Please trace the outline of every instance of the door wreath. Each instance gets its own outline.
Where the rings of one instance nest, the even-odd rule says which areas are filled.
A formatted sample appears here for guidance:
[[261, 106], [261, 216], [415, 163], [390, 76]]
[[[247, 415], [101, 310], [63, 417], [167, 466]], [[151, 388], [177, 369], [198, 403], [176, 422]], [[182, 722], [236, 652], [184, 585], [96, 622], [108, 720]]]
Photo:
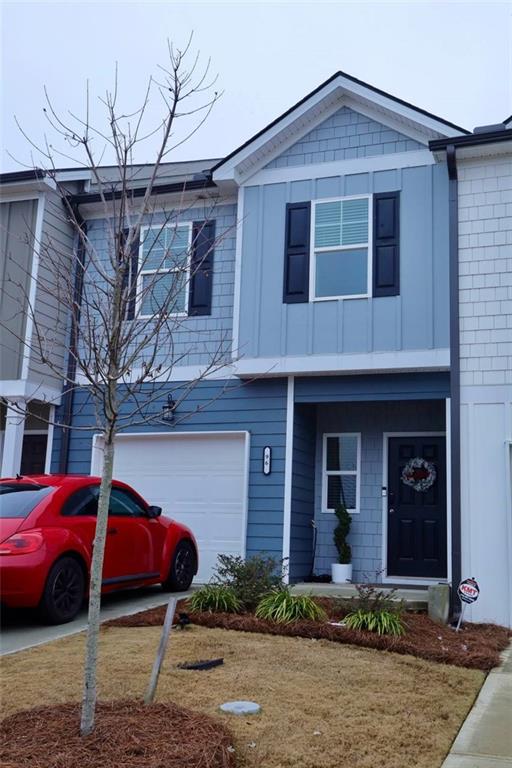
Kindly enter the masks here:
[[421, 457], [416, 457], [409, 460], [402, 471], [401, 479], [404, 484], [411, 487], [416, 491], [425, 492], [433, 485], [436, 479], [437, 473], [434, 465]]

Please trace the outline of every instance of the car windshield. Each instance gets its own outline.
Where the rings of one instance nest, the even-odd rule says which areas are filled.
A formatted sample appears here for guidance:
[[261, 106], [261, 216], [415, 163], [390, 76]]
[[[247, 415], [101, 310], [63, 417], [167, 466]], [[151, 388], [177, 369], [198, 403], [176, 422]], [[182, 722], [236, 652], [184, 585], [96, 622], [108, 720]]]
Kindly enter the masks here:
[[26, 518], [39, 502], [54, 490], [53, 486], [48, 486], [31, 483], [0, 483], [0, 519], [11, 518]]

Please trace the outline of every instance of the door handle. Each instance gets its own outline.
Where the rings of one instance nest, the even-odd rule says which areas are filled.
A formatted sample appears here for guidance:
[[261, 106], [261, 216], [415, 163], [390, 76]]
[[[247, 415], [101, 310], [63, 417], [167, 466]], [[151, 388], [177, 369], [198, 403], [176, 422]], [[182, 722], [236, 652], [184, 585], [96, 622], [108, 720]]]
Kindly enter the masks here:
[[117, 534], [118, 531], [117, 528], [113, 527], [111, 527], [107, 529], [107, 534], [110, 535]]
[[394, 514], [395, 511], [394, 508], [389, 508], [389, 514]]

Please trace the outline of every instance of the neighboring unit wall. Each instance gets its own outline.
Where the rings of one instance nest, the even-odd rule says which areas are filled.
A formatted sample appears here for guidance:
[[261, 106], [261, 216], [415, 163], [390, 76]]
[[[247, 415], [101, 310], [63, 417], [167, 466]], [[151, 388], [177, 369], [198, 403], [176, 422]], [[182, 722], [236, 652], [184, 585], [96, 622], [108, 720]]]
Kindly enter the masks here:
[[[175, 383], [165, 386], [150, 408], [155, 420], [145, 427], [136, 427], [125, 430], [131, 432], [181, 432], [246, 430], [250, 432], [250, 451], [247, 548], [247, 556], [261, 552], [269, 553], [280, 560], [282, 556], [287, 383], [280, 379], [242, 384], [238, 379], [226, 380], [206, 380], [197, 385], [178, 408], [175, 427], [165, 426], [159, 419], [169, 392], [179, 400], [180, 385]], [[76, 393], [73, 427], [91, 427], [90, 431], [72, 430], [70, 438], [70, 456], [68, 471], [89, 474], [91, 469], [92, 434], [102, 431], [94, 426], [94, 407], [85, 389]], [[263, 448], [268, 445], [272, 448], [272, 473], [267, 476], [263, 475], [262, 466]], [[53, 456], [53, 468], [57, 468], [61, 435], [56, 434]], [[152, 387], [148, 386], [144, 389], [150, 395]]]
[[[219, 360], [219, 350], [226, 354], [231, 351], [233, 316], [234, 279], [235, 263], [235, 245], [237, 221], [236, 205], [219, 203], [216, 207], [206, 203], [202, 206], [198, 205], [183, 212], [179, 220], [186, 222], [195, 221], [216, 220], [216, 242], [214, 254], [211, 315], [180, 318], [173, 331], [173, 358], [179, 361], [179, 366], [208, 364], [214, 356]], [[109, 249], [107, 224], [102, 218], [88, 221], [88, 234], [90, 241], [100, 255], [107, 259]], [[156, 212], [146, 223], [154, 225], [161, 224], [164, 220], [163, 215]], [[172, 224], [176, 221], [175, 217], [171, 217]]]
[[337, 553], [333, 543], [333, 531], [337, 520], [332, 513], [322, 512], [322, 440], [324, 433], [361, 433], [360, 512], [352, 515], [352, 526], [349, 540], [352, 550], [354, 580], [380, 580], [383, 562], [383, 507], [382, 496], [383, 474], [383, 433], [388, 432], [406, 433], [423, 432], [445, 432], [445, 399], [428, 401], [368, 402], [318, 405], [317, 414], [315, 514], [318, 534], [315, 563], [315, 572], [320, 573], [330, 573], [330, 564], [337, 561]]
[[21, 374], [27, 318], [26, 310], [30, 285], [35, 225], [38, 203], [36, 199], [0, 203], [0, 296], [0, 380], [15, 380], [20, 378]]
[[[64, 273], [67, 264], [72, 271], [72, 256], [74, 244], [74, 231], [69, 221], [60, 195], [55, 192], [47, 192], [44, 203], [44, 214], [39, 254], [39, 261], [35, 307], [36, 327], [32, 334], [32, 345], [29, 368], [29, 378], [38, 381], [42, 381], [58, 389], [62, 386], [63, 377], [56, 371], [64, 371], [66, 335], [69, 330], [69, 304], [59, 296], [59, 290], [56, 284], [56, 263]], [[42, 340], [42, 350], [51, 360], [53, 370], [42, 361], [37, 338], [38, 333]]]
[[[245, 187], [244, 193], [240, 326], [239, 343], [244, 357], [270, 357], [433, 349], [448, 348], [448, 236], [447, 173], [443, 164], [416, 167]], [[303, 303], [283, 303], [284, 240], [286, 203], [324, 198], [391, 191], [400, 190], [400, 295], [374, 298], [334, 300]]]
[[479, 599], [468, 613], [474, 621], [490, 620], [512, 626], [512, 487], [511, 483], [512, 437], [512, 154], [505, 157], [458, 161], [459, 189], [459, 267], [461, 390], [461, 452], [462, 578], [474, 576], [482, 588]]

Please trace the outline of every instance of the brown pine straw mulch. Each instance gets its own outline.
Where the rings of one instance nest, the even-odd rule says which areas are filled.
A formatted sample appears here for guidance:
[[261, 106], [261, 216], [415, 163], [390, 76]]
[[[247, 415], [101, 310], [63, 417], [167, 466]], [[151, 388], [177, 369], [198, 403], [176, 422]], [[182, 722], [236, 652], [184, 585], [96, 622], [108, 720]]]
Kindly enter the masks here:
[[4, 768], [133, 768], [233, 768], [236, 764], [233, 752], [228, 749], [232, 743], [232, 738], [226, 727], [217, 719], [178, 706], [172, 703], [145, 705], [137, 700], [97, 704], [96, 726], [91, 736], [81, 737], [79, 733], [80, 709], [79, 704], [64, 704], [40, 707], [27, 711], [18, 712], [3, 720], [0, 725], [0, 765]]
[[[253, 614], [205, 613], [190, 613], [189, 617], [192, 623], [203, 626], [266, 634], [328, 640], [335, 642], [411, 655], [428, 660], [463, 667], [487, 671], [500, 664], [500, 654], [509, 644], [512, 633], [504, 627], [491, 624], [465, 624], [458, 633], [451, 627], [438, 624], [423, 613], [406, 613], [402, 616], [407, 631], [402, 637], [382, 636], [366, 631], [358, 631], [332, 625], [327, 622], [309, 621], [299, 621], [288, 624], [281, 624], [257, 618]], [[122, 627], [137, 627], [158, 626], [163, 624], [166, 605], [109, 621], [105, 626]], [[325, 608], [331, 620], [338, 620], [341, 614], [335, 610], [335, 602], [327, 598], [320, 598], [316, 601]], [[180, 602], [176, 611], [187, 611], [187, 602]]]

